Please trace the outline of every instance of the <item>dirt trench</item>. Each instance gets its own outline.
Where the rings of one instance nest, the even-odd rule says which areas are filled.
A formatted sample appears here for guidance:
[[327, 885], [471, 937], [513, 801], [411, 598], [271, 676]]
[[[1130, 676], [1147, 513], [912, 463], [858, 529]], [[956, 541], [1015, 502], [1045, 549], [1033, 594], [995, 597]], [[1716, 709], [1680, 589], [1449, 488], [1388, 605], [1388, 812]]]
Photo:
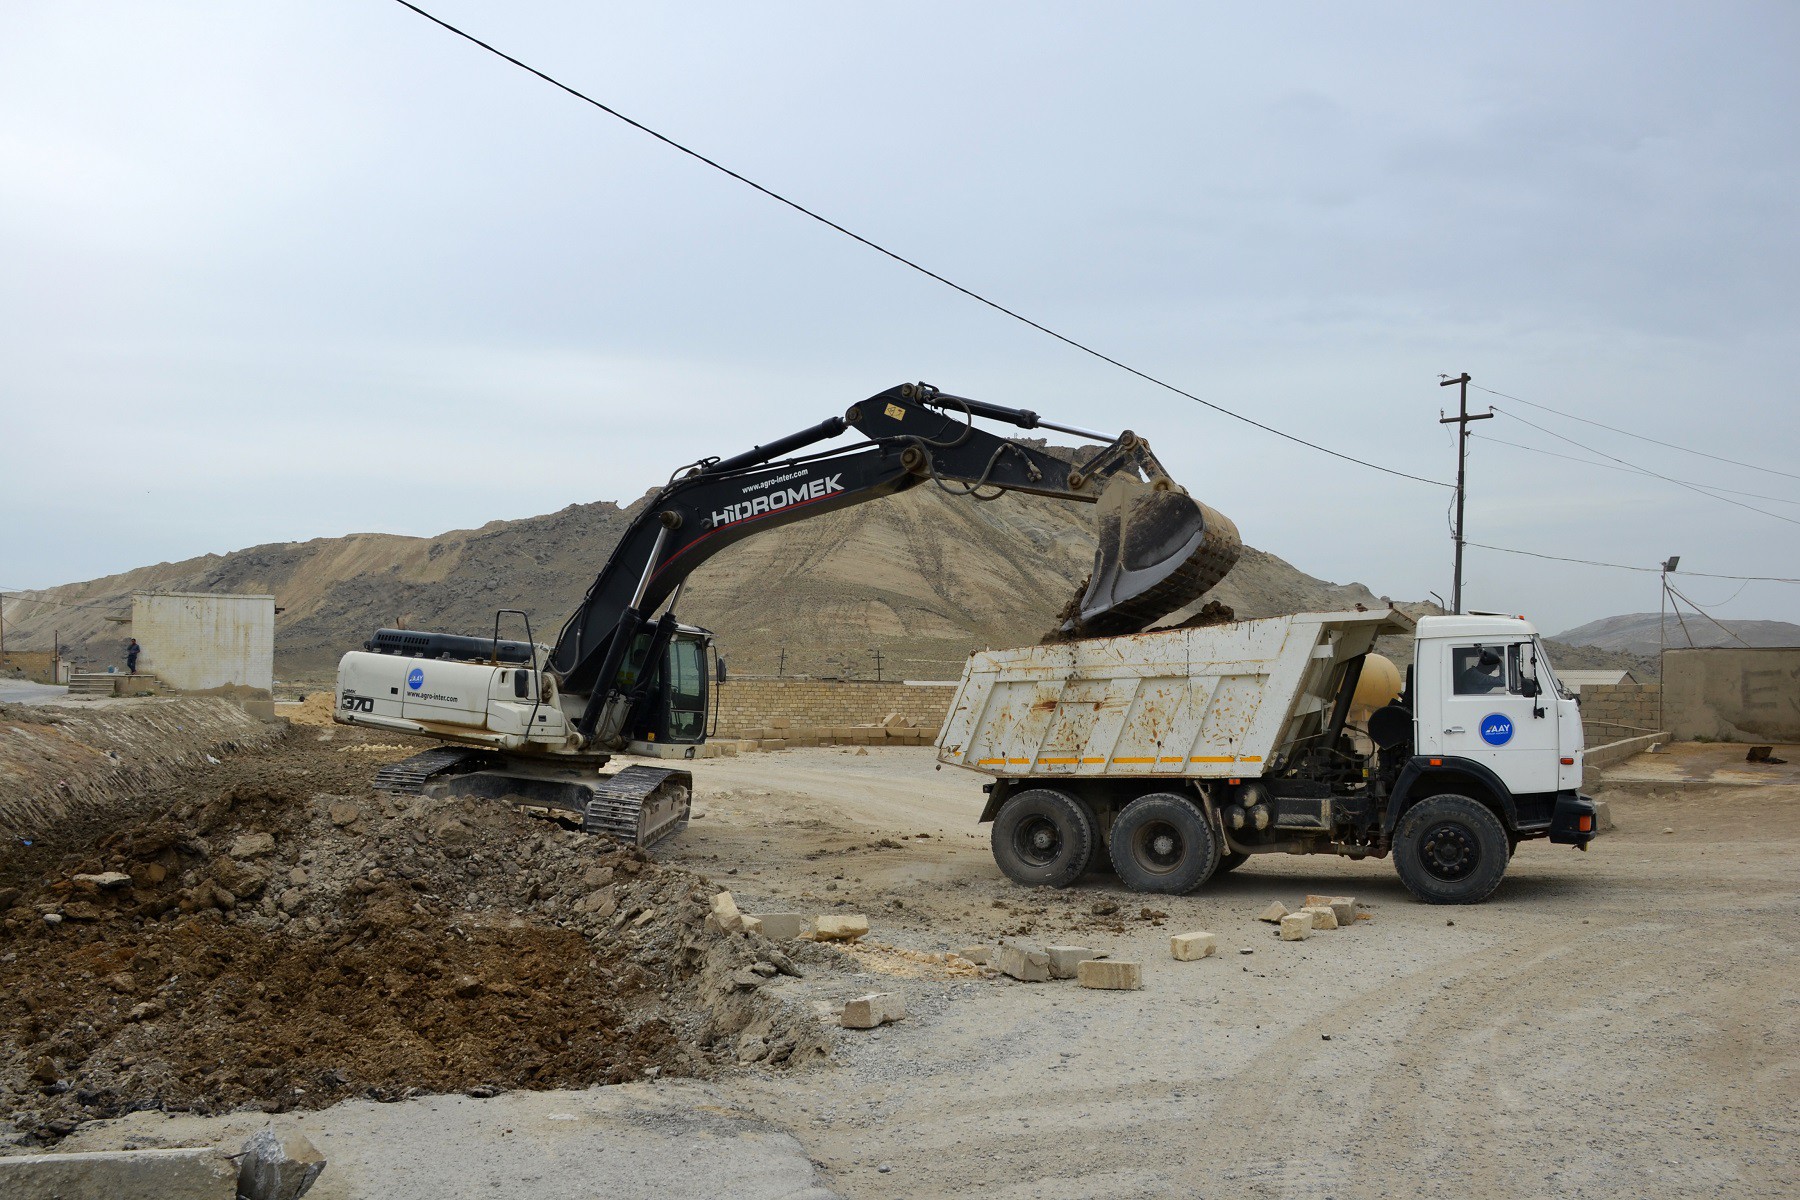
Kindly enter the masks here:
[[197, 767], [182, 781], [119, 799], [0, 849], [0, 1098], [15, 1128], [52, 1140], [82, 1121], [146, 1108], [198, 1112], [318, 1108], [355, 1096], [394, 1100], [416, 1093], [590, 1086], [663, 1073], [701, 1076], [736, 1058], [741, 1037], [762, 1037], [771, 1066], [793, 1066], [825, 1055], [829, 1037], [811, 1014], [760, 990], [769, 978], [801, 969], [785, 953], [755, 935], [718, 933], [703, 926], [713, 886], [695, 873], [654, 863], [642, 853], [483, 801], [377, 796], [366, 784], [375, 767], [411, 752], [353, 731], [298, 729], [267, 750]]

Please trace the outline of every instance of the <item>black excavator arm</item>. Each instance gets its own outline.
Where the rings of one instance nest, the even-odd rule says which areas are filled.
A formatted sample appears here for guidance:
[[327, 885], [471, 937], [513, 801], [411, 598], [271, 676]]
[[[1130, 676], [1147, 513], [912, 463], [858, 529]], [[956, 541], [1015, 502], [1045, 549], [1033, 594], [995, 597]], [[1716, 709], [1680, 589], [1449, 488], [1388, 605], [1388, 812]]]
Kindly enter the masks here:
[[[878, 393], [837, 417], [728, 459], [706, 459], [680, 471], [652, 500], [628, 529], [560, 634], [548, 664], [564, 693], [589, 697], [577, 727], [590, 740], [604, 721], [603, 739], [625, 727], [644, 696], [641, 685], [625, 695], [613, 680], [646, 680], [674, 631], [673, 602], [660, 621], [649, 618], [707, 558], [752, 534], [936, 481], [948, 490], [987, 500], [1007, 490], [1098, 503], [1112, 479], [1145, 477], [1128, 504], [1109, 501], [1101, 511], [1101, 541], [1094, 574], [1071, 631], [1096, 634], [1132, 631], [1173, 610], [1217, 582], [1236, 560], [1239, 544], [1232, 522], [1196, 503], [1175, 487], [1143, 441], [1127, 431], [1077, 464], [975, 426], [975, 416], [1030, 429], [1042, 427], [1106, 441], [1106, 435], [1049, 423], [1033, 413], [943, 394], [928, 385], [908, 383]], [[854, 429], [868, 441], [806, 457], [780, 458]]]

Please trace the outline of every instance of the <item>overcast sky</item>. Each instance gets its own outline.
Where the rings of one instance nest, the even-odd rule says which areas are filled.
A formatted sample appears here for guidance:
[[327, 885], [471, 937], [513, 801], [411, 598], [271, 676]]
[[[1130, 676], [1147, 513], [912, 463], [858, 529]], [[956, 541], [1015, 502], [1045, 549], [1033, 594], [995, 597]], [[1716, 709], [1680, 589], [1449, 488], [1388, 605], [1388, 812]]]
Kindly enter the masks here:
[[[1788, 472], [1774, 475], [1662, 448], [1473, 391], [1470, 396], [1659, 474], [1736, 490], [1765, 516], [1657, 479], [1472, 441], [1468, 536], [1498, 546], [1648, 566], [1675, 552], [1692, 571], [1800, 577], [1800, 332], [1800, 9], [1793, 4], [1297, 5], [618, 5], [566, 0], [428, 0], [443, 18], [931, 268], [1208, 399], [1349, 453], [1442, 481], [1455, 477], [1440, 372], [1683, 446]], [[1317, 575], [1409, 599], [1450, 590], [1449, 491], [1355, 467], [1269, 436], [1091, 360], [832, 233], [384, 0], [120, 3], [7, 0], [0, 26], [0, 588], [34, 588], [245, 545], [374, 530], [424, 535], [606, 498], [627, 502], [691, 459], [739, 452], [909, 378], [1083, 425], [1142, 432], [1189, 490], [1233, 516], [1248, 540]], [[1657, 605], [1657, 578], [1470, 550], [1469, 604], [1526, 613], [1550, 630]], [[1800, 620], [1800, 587], [1750, 583], [1719, 614]], [[1503, 415], [1476, 432], [1582, 458], [1589, 453]], [[1731, 597], [1737, 583], [1692, 579], [1684, 589], [1703, 605]]]

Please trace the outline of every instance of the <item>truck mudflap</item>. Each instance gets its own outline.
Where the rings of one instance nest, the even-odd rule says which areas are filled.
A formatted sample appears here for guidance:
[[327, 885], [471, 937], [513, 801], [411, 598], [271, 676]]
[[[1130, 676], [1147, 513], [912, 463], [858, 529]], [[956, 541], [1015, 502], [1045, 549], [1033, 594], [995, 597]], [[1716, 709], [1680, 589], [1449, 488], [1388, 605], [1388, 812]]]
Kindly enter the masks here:
[[1573, 845], [1583, 850], [1599, 833], [1598, 809], [1592, 799], [1574, 792], [1558, 793], [1547, 839], [1554, 844]]

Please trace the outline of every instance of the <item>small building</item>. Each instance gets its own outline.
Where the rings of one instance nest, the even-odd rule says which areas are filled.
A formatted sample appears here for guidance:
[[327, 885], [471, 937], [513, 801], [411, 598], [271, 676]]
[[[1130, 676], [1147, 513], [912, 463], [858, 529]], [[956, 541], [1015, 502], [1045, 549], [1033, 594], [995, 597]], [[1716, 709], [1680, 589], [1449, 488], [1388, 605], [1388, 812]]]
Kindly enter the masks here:
[[1634, 685], [1639, 683], [1628, 669], [1606, 669], [1569, 670], [1558, 668], [1554, 671], [1557, 679], [1570, 695], [1579, 695], [1584, 687]]
[[269, 693], [273, 686], [274, 596], [213, 593], [146, 593], [133, 595], [130, 634], [141, 646], [140, 670], [151, 673], [168, 686], [183, 691], [203, 691], [232, 685]]

